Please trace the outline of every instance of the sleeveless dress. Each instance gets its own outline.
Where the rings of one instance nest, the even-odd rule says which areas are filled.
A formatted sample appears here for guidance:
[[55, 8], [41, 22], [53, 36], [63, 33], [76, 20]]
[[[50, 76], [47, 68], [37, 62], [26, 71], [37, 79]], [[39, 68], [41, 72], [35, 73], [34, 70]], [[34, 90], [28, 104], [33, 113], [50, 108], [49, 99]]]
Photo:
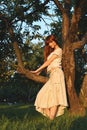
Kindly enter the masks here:
[[54, 54], [58, 56], [57, 58], [53, 60], [49, 66], [47, 67], [47, 71], [49, 75], [49, 79], [42, 88], [41, 88], [36, 97], [35, 104], [34, 104], [36, 108], [37, 111], [41, 113], [45, 116], [46, 116], [43, 111], [43, 108], [50, 108], [54, 106], [58, 106], [58, 110], [56, 116], [56, 117], [61, 115], [64, 114], [64, 107], [65, 109], [68, 105], [67, 100], [66, 90], [65, 85], [64, 74], [62, 70], [61, 64], [62, 56], [62, 50], [63, 49], [59, 48], [55, 50], [48, 56], [47, 61], [53, 54], [54, 56]]

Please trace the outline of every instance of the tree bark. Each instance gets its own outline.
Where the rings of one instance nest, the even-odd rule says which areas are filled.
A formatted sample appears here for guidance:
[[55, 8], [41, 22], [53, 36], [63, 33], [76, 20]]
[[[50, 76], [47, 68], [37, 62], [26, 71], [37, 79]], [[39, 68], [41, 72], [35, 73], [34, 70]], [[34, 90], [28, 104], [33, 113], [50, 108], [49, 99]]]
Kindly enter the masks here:
[[67, 89], [68, 94], [69, 104], [70, 110], [69, 108], [70, 113], [74, 115], [75, 114], [83, 115], [85, 114], [85, 110], [81, 104], [80, 103], [79, 98], [76, 93], [75, 86], [74, 88], [75, 74], [75, 70], [74, 55], [72, 45], [68, 40], [65, 46], [64, 45], [63, 60], [63, 66], [65, 77]]
[[[80, 3], [78, 4], [77, 2], [77, 5], [75, 7], [74, 13], [73, 13], [70, 26], [69, 27], [69, 22], [70, 18], [69, 17], [68, 12], [65, 12], [68, 14], [64, 16], [66, 17], [63, 17], [63, 21], [66, 21], [62, 23], [65, 24], [61, 26], [65, 27], [66, 25], [68, 26], [67, 29], [68, 29], [66, 32], [66, 28], [63, 28], [63, 33], [65, 34], [61, 36], [65, 36], [64, 35], [68, 37], [64, 38], [66, 37], [62, 38], [66, 40], [64, 41], [63, 42], [63, 67], [65, 75], [66, 84], [68, 93], [69, 104], [70, 108], [69, 110], [72, 114], [76, 114], [83, 115], [85, 114], [85, 110], [81, 103], [80, 102], [79, 98], [76, 93], [75, 86], [74, 88], [75, 83], [74, 85], [75, 77], [75, 70], [74, 55], [74, 51], [75, 47], [73, 50], [73, 42], [77, 42], [79, 40], [77, 34], [78, 28], [78, 24], [81, 14], [81, 9], [79, 5], [80, 5]], [[65, 7], [64, 9], [66, 10]], [[66, 1], [68, 0], [64, 0]], [[68, 19], [67, 17], [68, 15]]]
[[[68, 93], [68, 97], [69, 101], [70, 109], [69, 109], [72, 114], [76, 114], [83, 115], [85, 114], [85, 109], [81, 103], [78, 96], [77, 97], [76, 91], [74, 85], [75, 85], [74, 81], [75, 83], [75, 69], [74, 54], [74, 50], [79, 47], [80, 47], [84, 44], [87, 39], [87, 33], [82, 40], [83, 41], [78, 41], [74, 43], [72, 43], [73, 39], [72, 41], [72, 37], [74, 38], [72, 31], [70, 31], [69, 36], [63, 45], [63, 67], [65, 75], [67, 89]], [[75, 30], [74, 25], [73, 29], [74, 28], [73, 30]]]
[[18, 73], [19, 73], [23, 75], [29, 79], [30, 79], [36, 82], [45, 83], [48, 81], [48, 78], [44, 76], [37, 75], [33, 74], [28, 70], [24, 68], [21, 68], [19, 65], [17, 69]]
[[80, 97], [80, 100], [83, 105], [83, 106], [87, 108], [87, 74], [85, 74], [82, 85], [79, 97]]

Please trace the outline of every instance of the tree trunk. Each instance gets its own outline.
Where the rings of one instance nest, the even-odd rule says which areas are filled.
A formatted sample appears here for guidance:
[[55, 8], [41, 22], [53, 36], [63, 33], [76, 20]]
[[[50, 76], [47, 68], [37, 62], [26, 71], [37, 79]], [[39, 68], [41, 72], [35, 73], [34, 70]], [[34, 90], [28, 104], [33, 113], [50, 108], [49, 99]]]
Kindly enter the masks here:
[[70, 110], [69, 108], [70, 112], [70, 113], [75, 114], [83, 115], [85, 114], [85, 110], [80, 103], [79, 98], [76, 93], [74, 85], [75, 77], [75, 70], [74, 55], [72, 45], [68, 39], [67, 41], [64, 45], [63, 50], [63, 66], [65, 77], [67, 89], [68, 94], [69, 104]]
[[80, 100], [84, 107], [87, 107], [87, 74], [85, 74], [84, 77], [81, 89], [79, 97], [80, 97]]
[[[79, 40], [77, 34], [78, 28], [78, 24], [81, 14], [79, 6], [76, 6], [76, 7], [72, 16], [71, 21], [69, 26], [69, 23], [70, 19], [68, 14], [69, 10], [67, 13], [66, 11], [67, 15], [63, 15], [66, 17], [63, 17], [63, 22], [65, 19], [65, 23], [64, 21], [62, 26], [65, 27], [66, 25], [68, 26], [66, 31], [66, 28], [63, 28], [63, 32], [64, 34], [62, 35], [64, 38], [61, 38], [66, 40], [64, 41], [63, 42], [63, 67], [65, 76], [66, 84], [68, 95], [70, 109], [69, 109], [72, 114], [76, 114], [83, 115], [85, 114], [85, 110], [83, 106], [80, 103], [79, 98], [76, 93], [75, 86], [74, 88], [75, 84], [75, 70], [74, 55], [73, 42], [77, 41]], [[67, 37], [65, 38], [64, 35], [65, 33], [65, 37], [66, 35]], [[65, 0], [66, 2], [67, 4], [67, 0]], [[65, 9], [67, 9], [66, 7]]]

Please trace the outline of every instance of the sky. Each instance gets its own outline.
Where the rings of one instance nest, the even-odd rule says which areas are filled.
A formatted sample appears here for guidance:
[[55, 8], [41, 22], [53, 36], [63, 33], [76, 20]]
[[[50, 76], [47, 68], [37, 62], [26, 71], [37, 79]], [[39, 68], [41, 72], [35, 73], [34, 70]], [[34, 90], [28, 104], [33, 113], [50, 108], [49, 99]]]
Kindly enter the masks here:
[[[32, 23], [35, 25], [40, 25], [41, 27], [41, 28], [38, 32], [43, 36], [44, 31], [48, 31], [48, 34], [46, 34], [47, 37], [47, 35], [51, 34], [50, 29], [51, 29], [50, 24], [52, 22], [52, 18], [51, 17], [43, 16], [43, 19], [45, 19], [37, 22]], [[55, 19], [53, 20], [58, 21], [58, 18], [56, 17], [53, 18]]]
[[49, 5], [50, 9], [49, 9], [48, 13], [53, 15], [53, 17], [43, 16], [43, 19], [41, 21], [35, 22], [33, 23], [36, 24], [37, 24], [41, 26], [41, 30], [40, 28], [39, 32], [42, 36], [45, 30], [46, 32], [46, 29], [49, 33], [50, 35], [50, 28], [51, 30], [50, 26], [49, 26], [52, 21], [58, 21], [58, 17], [56, 17], [54, 10], [55, 4], [52, 2], [50, 2]]

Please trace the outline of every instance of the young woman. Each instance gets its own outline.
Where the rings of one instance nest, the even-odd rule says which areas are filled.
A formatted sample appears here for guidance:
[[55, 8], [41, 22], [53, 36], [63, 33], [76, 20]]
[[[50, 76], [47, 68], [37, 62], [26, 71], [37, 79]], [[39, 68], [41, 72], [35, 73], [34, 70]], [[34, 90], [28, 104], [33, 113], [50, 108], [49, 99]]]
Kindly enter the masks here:
[[46, 116], [50, 119], [52, 120], [56, 117], [61, 115], [64, 114], [64, 108], [66, 108], [68, 106], [67, 101], [66, 91], [64, 78], [64, 74], [62, 70], [61, 64], [62, 56], [62, 50], [58, 45], [56, 38], [55, 39], [54, 35], [50, 35], [45, 39], [45, 43], [44, 54], [45, 61], [37, 70], [33, 71], [30, 71], [33, 73], [38, 75], [43, 69], [47, 68], [47, 72], [49, 75], [49, 79], [46, 83], [41, 89], [37, 95], [35, 102], [36, 110], [41, 113], [45, 116]]

